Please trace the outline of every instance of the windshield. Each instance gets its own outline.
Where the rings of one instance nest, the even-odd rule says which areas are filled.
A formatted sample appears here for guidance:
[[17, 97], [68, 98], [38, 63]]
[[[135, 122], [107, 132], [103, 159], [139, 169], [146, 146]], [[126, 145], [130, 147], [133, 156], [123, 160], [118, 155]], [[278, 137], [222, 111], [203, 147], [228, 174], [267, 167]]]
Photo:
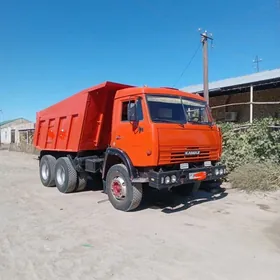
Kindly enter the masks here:
[[208, 114], [206, 102], [196, 100], [192, 99], [188, 99], [184, 97], [157, 95], [147, 95], [147, 101], [151, 119], [154, 122], [179, 123], [183, 124], [188, 122], [192, 123], [203, 124], [209, 123], [210, 119]]

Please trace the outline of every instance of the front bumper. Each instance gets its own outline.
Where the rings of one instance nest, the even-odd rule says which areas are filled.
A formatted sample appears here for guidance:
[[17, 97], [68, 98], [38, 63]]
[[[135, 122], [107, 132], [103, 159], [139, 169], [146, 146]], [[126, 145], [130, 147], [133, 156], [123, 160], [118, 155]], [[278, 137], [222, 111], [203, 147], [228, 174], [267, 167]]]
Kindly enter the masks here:
[[[222, 165], [217, 166], [206, 167], [196, 168], [192, 168], [179, 170], [175, 170], [163, 172], [150, 171], [148, 174], [149, 180], [149, 186], [160, 190], [186, 184], [194, 183], [200, 181], [209, 181], [221, 179], [227, 175], [226, 166]], [[196, 174], [205, 175], [201, 178], [196, 178]], [[219, 170], [218, 175], [216, 170]], [[223, 172], [219, 171], [223, 170]], [[176, 176], [176, 181], [175, 179]]]

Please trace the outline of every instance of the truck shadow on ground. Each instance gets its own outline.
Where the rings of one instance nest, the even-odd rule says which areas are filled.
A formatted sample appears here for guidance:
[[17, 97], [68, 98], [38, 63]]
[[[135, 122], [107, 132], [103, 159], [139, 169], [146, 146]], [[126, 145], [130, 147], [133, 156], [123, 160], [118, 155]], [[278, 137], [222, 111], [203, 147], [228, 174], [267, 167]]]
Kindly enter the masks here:
[[103, 182], [101, 176], [97, 175], [95, 176], [89, 176], [87, 180], [87, 184], [85, 189], [83, 190], [77, 192], [98, 191], [99, 191], [103, 190]]
[[143, 203], [139, 210], [143, 210], [148, 208], [151, 209], [160, 210], [166, 214], [170, 214], [179, 212], [184, 211], [192, 207], [200, 204], [225, 198], [228, 194], [225, 189], [220, 187], [216, 187], [215, 189], [209, 190], [205, 189], [201, 189], [193, 194], [185, 194], [181, 192], [173, 191], [159, 192], [151, 190], [146, 190], [146, 194], [144, 198]]
[[[216, 184], [214, 187], [210, 187], [202, 186], [198, 191], [191, 195], [189, 189], [185, 188], [181, 189], [177, 189], [170, 191], [159, 191], [146, 186], [144, 189], [143, 199], [139, 208], [136, 209], [135, 212], [141, 211], [149, 209], [161, 210], [163, 213], [170, 214], [186, 210], [192, 207], [200, 204], [225, 198], [228, 194], [225, 188], [222, 188], [220, 184]], [[93, 178], [89, 178], [87, 188], [81, 192], [88, 191], [103, 191], [103, 186], [102, 179], [98, 177]], [[106, 199], [101, 201], [104, 202], [108, 200]]]

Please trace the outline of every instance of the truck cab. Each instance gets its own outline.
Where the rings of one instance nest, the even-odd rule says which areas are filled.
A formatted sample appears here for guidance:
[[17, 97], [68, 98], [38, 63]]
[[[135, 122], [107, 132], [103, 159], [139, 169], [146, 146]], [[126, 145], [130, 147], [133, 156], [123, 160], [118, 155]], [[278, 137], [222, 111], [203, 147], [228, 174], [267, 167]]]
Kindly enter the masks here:
[[198, 95], [189, 94], [176, 90], [164, 89], [134, 88], [117, 92], [113, 114], [113, 127], [112, 132], [111, 147], [119, 148], [127, 153], [135, 167], [145, 166], [161, 166], [179, 163], [186, 163], [186, 160], [198, 163], [202, 163], [206, 161], [219, 161], [221, 154], [221, 136], [218, 127], [214, 124], [209, 107], [203, 98]]
[[[132, 184], [143, 183], [160, 190], [173, 188], [182, 185], [191, 188], [203, 181], [211, 181], [223, 178], [226, 172], [225, 166], [219, 164], [222, 151], [222, 139], [220, 130], [214, 122], [211, 115], [211, 111], [204, 98], [198, 95], [186, 93], [178, 90], [166, 88], [130, 88], [121, 90], [116, 93], [112, 121], [112, 135], [110, 149], [125, 156]], [[105, 164], [102, 177], [106, 177], [108, 169]], [[106, 186], [110, 186], [107, 179]], [[118, 187], [121, 189], [121, 182]]]

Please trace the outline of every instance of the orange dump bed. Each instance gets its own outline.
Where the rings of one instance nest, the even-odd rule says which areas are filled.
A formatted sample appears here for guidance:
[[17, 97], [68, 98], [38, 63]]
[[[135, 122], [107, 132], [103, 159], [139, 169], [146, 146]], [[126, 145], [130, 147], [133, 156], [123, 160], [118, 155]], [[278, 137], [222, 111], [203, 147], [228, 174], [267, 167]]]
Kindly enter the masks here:
[[132, 86], [108, 82], [99, 85], [82, 91], [60, 102], [37, 113], [36, 118], [36, 123], [34, 139], [34, 145], [41, 150], [49, 150], [75, 152], [89, 150], [102, 150], [107, 148], [110, 142], [111, 135], [112, 115], [114, 99], [116, 91]]

